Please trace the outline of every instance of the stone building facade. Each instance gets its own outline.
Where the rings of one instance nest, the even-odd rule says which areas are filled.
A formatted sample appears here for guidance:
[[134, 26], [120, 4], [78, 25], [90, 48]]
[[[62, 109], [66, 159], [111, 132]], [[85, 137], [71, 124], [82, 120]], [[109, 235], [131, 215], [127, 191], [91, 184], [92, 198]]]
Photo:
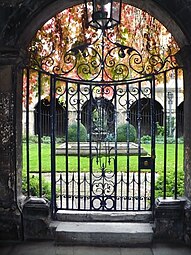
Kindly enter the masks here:
[[[1, 0], [0, 3], [0, 109], [0, 170], [1, 174], [0, 181], [0, 239], [13, 240], [21, 239], [25, 233], [25, 238], [51, 238], [51, 233], [47, 226], [50, 220], [49, 207], [48, 203], [43, 200], [35, 200], [29, 199], [28, 203], [24, 203], [25, 199], [21, 193], [22, 175], [21, 141], [22, 135], [22, 67], [26, 65], [27, 59], [27, 47], [38, 28], [42, 26], [47, 20], [60, 11], [75, 4], [81, 3], [82, 1], [74, 0], [70, 1], [60, 0], [43, 0], [39, 1], [25, 0]], [[166, 199], [159, 199], [156, 201], [155, 218], [155, 230], [156, 238], [177, 241], [184, 241], [191, 245], [191, 134], [190, 130], [191, 122], [191, 26], [191, 0], [147, 0], [126, 0], [127, 3], [135, 6], [148, 12], [155, 17], [172, 33], [180, 48], [177, 58], [184, 71], [184, 139], [185, 143], [184, 147], [185, 155], [184, 161], [185, 183], [185, 194], [184, 198], [174, 200]]]
[[[167, 84], [167, 91], [168, 89], [167, 98], [168, 102], [167, 103], [167, 116], [169, 116], [173, 119], [176, 119], [176, 111], [179, 111], [182, 116], [176, 121], [179, 121], [179, 127], [183, 125], [182, 119], [183, 117], [183, 110], [181, 113], [181, 105], [184, 101], [184, 95], [183, 80], [178, 80], [178, 104], [176, 107], [176, 90], [172, 81]], [[164, 124], [164, 110], [165, 106], [164, 95], [164, 84], [160, 84], [156, 86], [155, 101], [159, 108], [157, 113], [161, 115], [158, 121], [162, 127]], [[29, 122], [29, 131], [31, 136], [35, 135], [36, 133], [37, 117], [36, 112], [37, 114], [38, 98], [34, 97], [33, 101], [30, 105]], [[57, 122], [60, 123], [59, 132], [61, 137], [64, 132], [63, 116], [65, 109], [59, 104], [57, 105], [60, 106], [60, 112], [57, 108]], [[44, 126], [41, 128], [48, 131], [44, 131], [45, 135], [50, 135], [50, 132], [48, 130], [49, 121], [48, 120], [50, 113], [50, 106], [44, 108], [46, 109], [42, 115], [44, 116], [43, 122], [44, 120]], [[123, 109], [118, 102], [117, 110], [118, 120], [118, 125], [125, 123], [126, 119], [126, 114]], [[69, 125], [75, 122], [76, 118], [75, 110], [70, 104], [68, 112]], [[26, 126], [26, 109], [23, 105], [23, 113], [22, 117], [23, 121], [23, 132], [25, 132]], [[81, 107], [81, 111], [85, 111], [85, 107], [88, 101], [85, 97], [82, 97], [83, 103]], [[173, 123], [170, 136], [174, 136], [175, 130], [174, 126], [175, 124]], [[147, 122], [148, 127], [150, 124], [146, 116], [145, 121]], [[180, 132], [179, 137], [183, 136], [183, 132]], [[132, 95], [129, 100], [134, 100]], [[131, 107], [131, 111], [133, 114], [133, 107]], [[146, 135], [143, 129], [143, 135]], [[126, 102], [121, 102], [122, 105]], [[145, 113], [146, 115], [150, 113]], [[136, 128], [137, 130], [137, 125]]]

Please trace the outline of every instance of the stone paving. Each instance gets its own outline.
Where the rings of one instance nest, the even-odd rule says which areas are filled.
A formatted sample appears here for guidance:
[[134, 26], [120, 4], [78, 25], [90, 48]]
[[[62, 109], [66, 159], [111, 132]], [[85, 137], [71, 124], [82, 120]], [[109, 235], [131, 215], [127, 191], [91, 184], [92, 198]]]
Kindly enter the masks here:
[[64, 246], [57, 246], [51, 241], [46, 242], [34, 242], [8, 243], [0, 243], [0, 254], [3, 255], [191, 255], [191, 248], [184, 246], [178, 246], [174, 244], [170, 244], [158, 243], [152, 245], [152, 247], [140, 247], [132, 248], [134, 247], [124, 248], [98, 247], [88, 246], [90, 247], [82, 246], [70, 246], [72, 247]]

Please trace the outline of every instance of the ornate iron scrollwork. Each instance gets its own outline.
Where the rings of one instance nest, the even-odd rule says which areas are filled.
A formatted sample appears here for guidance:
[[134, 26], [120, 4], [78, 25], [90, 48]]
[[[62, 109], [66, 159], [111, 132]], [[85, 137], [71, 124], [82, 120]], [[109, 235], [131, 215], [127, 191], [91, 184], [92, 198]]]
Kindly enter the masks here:
[[101, 81], [123, 81], [142, 76], [154, 74], [158, 73], [164, 69], [167, 63], [173, 68], [176, 64], [171, 59], [173, 55], [169, 46], [164, 58], [160, 50], [147, 46], [146, 51], [146, 57], [142, 55], [139, 51], [134, 48], [127, 45], [124, 45], [118, 42], [114, 42], [112, 38], [113, 34], [108, 32], [106, 35], [98, 32], [94, 34], [92, 39], [87, 42], [81, 43], [77, 45], [75, 44], [68, 50], [59, 57], [59, 64], [55, 62], [54, 56], [56, 51], [54, 43], [52, 41], [47, 43], [47, 55], [40, 55], [36, 53], [42, 48], [43, 50], [42, 42], [38, 42], [38, 46], [34, 45], [30, 47], [30, 54], [31, 64], [34, 68], [58, 75], [62, 77], [71, 78], [72, 80]]

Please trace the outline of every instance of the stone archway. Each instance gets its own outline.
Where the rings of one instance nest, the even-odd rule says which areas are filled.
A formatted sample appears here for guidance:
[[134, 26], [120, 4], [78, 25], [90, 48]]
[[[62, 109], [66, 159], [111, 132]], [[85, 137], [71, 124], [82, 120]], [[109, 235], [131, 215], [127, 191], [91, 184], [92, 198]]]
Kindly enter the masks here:
[[[18, 46], [24, 49], [25, 49], [29, 46], [28, 45], [34, 36], [37, 30], [47, 21], [57, 13], [58, 13], [63, 10], [77, 4], [83, 3], [83, 1], [79, 0], [74, 0], [69, 2], [57, 1], [51, 4], [40, 10], [39, 14], [35, 15], [28, 25], [24, 27], [22, 32], [18, 38], [17, 43]], [[185, 35], [181, 29], [177, 24], [170, 16], [167, 12], [166, 12], [157, 4], [150, 0], [146, 1], [132, 0], [124, 0], [124, 3], [126, 3], [136, 7], [143, 10], [147, 12], [160, 21], [168, 30], [174, 37], [180, 48], [182, 48], [187, 45], [189, 44], [189, 43]]]
[[[22, 49], [26, 49], [29, 43], [35, 34], [38, 29], [39, 28], [52, 16], [60, 11], [73, 5], [81, 3], [83, 1], [76, 1], [68, 2], [58, 1], [56, 2], [51, 4], [40, 10], [39, 14], [33, 16], [32, 20], [26, 25], [28, 26], [23, 27], [22, 32], [19, 37], [16, 43], [17, 47], [21, 48]], [[133, 1], [129, 0], [125, 1], [123, 2], [125, 2], [138, 7], [138, 8], [143, 9], [148, 12], [155, 17], [164, 25], [165, 25], [175, 38], [180, 47], [180, 48], [184, 48], [185, 46], [189, 44], [185, 34], [183, 33], [181, 29], [176, 23], [164, 9], [160, 8], [160, 6], [152, 1]], [[21, 91], [22, 85], [21, 79], [20, 81], [20, 87], [19, 91]]]
[[[113, 75], [109, 76], [109, 74], [104, 67], [111, 67], [106, 63], [105, 59], [105, 65], [103, 64], [101, 69], [100, 70], [96, 69], [97, 70], [93, 72], [93, 75], [90, 71], [87, 76], [91, 76], [90, 80], [84, 78], [87, 72], [83, 73], [84, 68], [82, 68], [82, 72], [79, 71], [81, 66], [87, 66], [87, 63], [81, 62], [78, 67], [78, 60], [82, 58], [81, 57], [86, 59], [89, 55], [91, 60], [91, 55], [88, 50], [88, 47], [93, 45], [95, 42], [83, 45], [83, 44], [73, 46], [74, 44], [73, 39], [72, 42], [72, 48], [67, 51], [66, 52], [66, 56], [64, 56], [64, 59], [67, 59], [68, 55], [75, 59], [73, 62], [75, 64], [77, 60], [77, 79], [87, 81], [91, 84], [90, 85], [96, 86], [93, 82], [95, 78], [99, 81], [99, 77], [101, 71], [102, 73], [102, 80], [104, 83], [99, 83], [98, 85], [99, 89], [93, 88], [95, 89], [92, 90], [86, 87], [85, 88], [83, 92], [83, 88], [82, 85], [81, 87], [79, 82], [76, 83], [74, 87], [69, 90], [65, 88], [71, 85], [68, 84], [67, 76], [64, 76], [65, 73], [54, 73], [55, 69], [62, 72], [63, 68], [58, 68], [58, 66], [54, 66], [54, 62], [56, 62], [56, 58], [53, 56], [51, 56], [51, 59], [53, 59], [53, 66], [51, 66], [53, 69], [49, 71], [50, 84], [51, 98], [54, 93], [55, 92], [52, 92], [53, 87], [51, 86], [56, 86], [55, 82], [54, 84], [55, 79], [54, 75], [63, 75], [66, 80], [66, 84], [65, 84], [63, 93], [67, 92], [66, 93], [67, 96], [69, 93], [74, 100], [71, 104], [72, 109], [73, 107], [73, 112], [77, 112], [77, 116], [76, 118], [78, 125], [80, 121], [80, 113], [81, 103], [84, 99], [85, 97], [89, 98], [90, 96], [90, 100], [93, 100], [92, 97], [93, 90], [95, 90], [99, 94], [100, 92], [100, 96], [105, 96], [106, 94], [111, 92], [111, 100], [114, 100], [115, 107], [115, 112], [117, 115], [117, 108], [121, 108], [119, 110], [120, 112], [124, 111], [126, 116], [124, 117], [126, 117], [125, 121], [129, 121], [129, 117], [128, 115], [129, 109], [128, 109], [133, 101], [133, 100], [137, 100], [139, 98], [138, 102], [139, 108], [139, 112], [137, 116], [136, 117], [138, 121], [139, 131], [140, 131], [138, 135], [138, 142], [139, 146], [142, 142], [140, 141], [142, 132], [141, 131], [141, 124], [143, 127], [143, 121], [145, 121], [145, 118], [142, 118], [142, 108], [146, 109], [147, 103], [142, 106], [141, 107], [143, 99], [140, 100], [140, 98], [145, 97], [151, 98], [152, 103], [150, 103], [149, 110], [153, 112], [153, 109], [156, 108], [156, 104], [153, 101], [155, 95], [154, 91], [155, 83], [157, 79], [157, 77], [155, 81], [155, 75], [156, 73], [156, 77], [160, 70], [154, 70], [155, 72], [148, 73], [145, 71], [149, 70], [148, 66], [147, 65], [145, 70], [144, 67], [145, 69], [144, 63], [141, 69], [139, 66], [137, 70], [132, 68], [132, 73], [133, 71], [137, 74], [146, 75], [144, 74], [151, 75], [150, 81], [150, 85], [149, 82], [149, 77], [145, 76], [146, 77], [142, 76], [143, 80], [131, 84], [131, 89], [129, 83], [125, 84], [125, 82], [129, 79], [128, 75], [131, 71], [127, 71], [127, 74], [123, 74], [123, 72], [121, 76], [120, 70], [117, 72], [115, 69], [114, 75], [111, 70], [111, 74]], [[131, 49], [128, 45], [126, 46], [120, 44], [116, 44], [111, 41], [109, 42], [113, 44], [114, 44], [116, 48], [112, 48], [111, 50], [115, 49], [119, 47], [119, 51], [121, 55], [119, 56], [121, 59], [128, 55], [130, 60], [136, 55], [138, 59], [142, 59], [138, 51], [131, 46]], [[153, 147], [154, 145], [154, 141], [153, 137], [155, 134], [154, 122], [155, 120], [153, 116], [149, 119], [150, 124], [148, 128], [151, 128], [150, 133], [152, 137], [152, 141], [151, 143], [152, 147], [151, 152], [151, 160], [155, 161], [154, 160], [155, 156]], [[36, 44], [36, 41], [41, 42], [40, 38], [39, 40], [34, 40], [34, 46], [32, 43], [30, 48], [31, 50], [31, 62], [37, 60], [32, 58], [35, 56], [36, 52], [36, 45], [38, 46], [38, 43]], [[107, 74], [107, 76], [113, 83], [114, 87], [108, 85], [108, 87], [103, 85], [107, 81], [103, 79], [104, 76], [103, 71]], [[103, 122], [102, 121], [101, 126], [99, 122], [97, 128], [100, 132], [102, 138], [103, 132], [105, 136], [105, 123]], [[123, 82], [126, 87], [125, 91], [124, 93], [122, 88], [120, 92], [117, 85], [120, 85], [120, 83], [117, 83], [118, 81]], [[45, 58], [45, 63], [43, 62], [38, 66], [42, 67], [43, 71], [49, 72], [43, 68], [45, 66], [48, 67], [48, 65], [46, 66], [46, 54], [44, 58], [44, 55], [42, 58], [42, 62]], [[167, 90], [167, 84], [166, 86], [167, 77], [167, 70], [164, 74], [164, 78], [163, 82], [165, 91]], [[99, 54], [95, 53], [95, 55], [93, 55], [94, 61], [91, 61], [92, 64], [96, 62], [94, 57], [99, 56]], [[105, 107], [100, 107], [100, 111], [104, 116], [107, 114], [103, 114]], [[54, 149], [53, 148], [52, 150], [51, 158], [54, 162]], [[80, 176], [80, 163], [78, 163], [78, 173]], [[126, 93], [127, 94], [127, 98], [131, 98], [125, 100], [123, 97]], [[177, 70], [174, 70], [174, 74], [177, 79]], [[54, 141], [54, 132], [52, 132], [53, 136], [51, 141]], [[78, 152], [80, 151], [80, 145], [78, 142]], [[145, 88], [143, 84], [145, 78], [146, 87]], [[51, 165], [55, 170], [55, 165], [53, 161], [53, 164]], [[153, 200], [154, 196], [152, 193], [152, 207], [153, 205]], [[164, 185], [166, 185], [166, 178], [164, 178]], [[113, 54], [106, 54], [107, 57], [109, 57]], [[117, 153], [117, 147], [116, 147], [115, 152], [115, 157]], [[140, 172], [140, 168], [141, 164], [142, 163], [138, 164], [139, 168], [139, 172]], [[105, 168], [103, 167], [102, 171], [104, 176], [104, 172]], [[115, 173], [117, 170], [116, 163], [115, 165]], [[105, 35], [104, 40], [104, 41], [108, 39]], [[91, 47], [91, 53], [93, 49], [94, 52], [97, 52]], [[52, 108], [54, 111], [54, 104], [52, 104]], [[125, 50], [127, 50], [127, 55], [125, 55]], [[39, 56], [42, 56], [42, 52], [40, 52]], [[78, 138], [79, 136], [79, 128], [77, 128], [78, 130]], [[115, 130], [115, 140], [117, 136]], [[127, 143], [129, 142], [127, 137], [126, 139], [125, 137]], [[166, 147], [166, 137], [164, 142]], [[68, 99], [66, 99], [66, 104], [68, 103]], [[53, 19], [57, 20], [58, 16]], [[135, 55], [131, 55], [133, 51]], [[162, 64], [160, 63], [156, 60], [159, 65]], [[117, 64], [117, 68], [121, 65]], [[137, 78], [133, 76], [129, 78], [135, 78]], [[127, 131], [128, 129], [126, 126], [125, 130]], [[150, 60], [152, 64], [152, 57]], [[112, 61], [112, 60], [108, 62], [109, 63], [113, 62]], [[138, 61], [135, 60], [136, 65]], [[100, 103], [98, 99], [99, 105], [100, 105], [102, 101]], [[117, 142], [116, 140], [115, 147], [116, 145], [117, 146]], [[54, 145], [50, 147], [52, 148], [56, 145]], [[154, 166], [154, 162], [153, 164], [149, 164], [153, 166]], [[106, 92], [109, 88], [110, 91]], [[77, 26], [76, 22], [74, 26]], [[71, 58], [69, 58], [69, 62], [70, 62]], [[121, 66], [125, 66], [122, 63]], [[128, 66], [132, 67], [132, 64]], [[93, 66], [91, 67], [95, 68], [97, 67]], [[128, 68], [126, 65], [126, 69], [128, 70]], [[75, 98], [75, 95], [77, 95], [77, 98]], [[118, 98], [120, 102], [117, 102]], [[119, 103], [120, 107], [117, 107]], [[164, 196], [166, 197], [166, 191]], [[112, 209], [116, 207], [112, 206]], [[117, 130], [116, 126], [114, 129]], [[41, 57], [39, 58], [41, 62]], [[75, 94], [72, 94], [72, 90], [73, 92]], [[166, 165], [166, 159], [165, 161], [164, 165], [165, 163]], [[166, 91], [164, 94], [165, 94], [166, 97]], [[77, 155], [80, 156], [80, 153]], [[152, 185], [155, 182], [153, 181]], [[80, 187], [77, 188], [80, 190]], [[80, 208], [80, 205], [77, 206]], [[102, 40], [102, 44], [103, 46], [103, 42]], [[34, 53], [33, 55], [33, 51], [34, 49]], [[48, 53], [48, 57], [50, 56]], [[76, 67], [76, 63], [75, 65], [74, 67]], [[161, 66], [165, 66], [165, 64]], [[152, 68], [151, 66], [151, 70], [153, 70]], [[30, 75], [28, 78], [30, 79]], [[82, 93], [80, 96], [80, 92]], [[66, 140], [67, 142], [67, 138], [66, 136]], [[68, 165], [66, 168], [68, 169]], [[54, 179], [52, 182], [54, 183]], [[61, 189], [61, 193], [62, 195], [62, 191]], [[55, 196], [53, 196], [54, 198], [55, 200]], [[57, 207], [53, 207], [56, 208], [57, 211]], [[171, 61], [168, 62], [172, 63]], [[165, 97], [164, 100], [166, 101]], [[96, 107], [95, 109], [92, 110], [96, 110]], [[144, 41], [143, 38], [142, 41]], [[61, 56], [60, 59], [62, 59]], [[92, 123], [91, 120], [90, 123]], [[162, 123], [162, 121], [159, 122]], [[92, 146], [89, 147], [92, 148]], [[124, 22], [125, 23], [126, 19]], [[98, 66], [99, 68], [99, 63]], [[153, 79], [154, 76], [154, 81]], [[122, 94], [125, 93], [124, 95]], [[70, 103], [70, 98], [69, 101]], [[91, 141], [90, 144], [91, 146]], [[141, 156], [140, 154], [139, 157]], [[79, 200], [78, 203], [79, 205]], [[73, 66], [72, 69], [73, 70]], [[79, 175], [78, 178], [79, 179]]]
[[[46, 19], [45, 16], [45, 12], [49, 16], [52, 11], [56, 13], [56, 7], [52, 9], [54, 4], [46, 8], [47, 9], [43, 11], [43, 15], [37, 15], [29, 25], [23, 29], [23, 33], [17, 42], [16, 47], [26, 49], [27, 44], [33, 36], [35, 32], [41, 24], [43, 24]], [[190, 50], [184, 49], [186, 50], [182, 50], [182, 56], [184, 56], [183, 63], [187, 62], [186, 70], [187, 74], [186, 75], [185, 83], [187, 84], [186, 89], [186, 94], [188, 94], [186, 101], [186, 110], [185, 115], [189, 117], [189, 102], [190, 100], [189, 95], [191, 95], [190, 90], [188, 86], [190, 82], [190, 73], [189, 69], [191, 60], [187, 57], [190, 53]], [[10, 65], [9, 59], [6, 60], [3, 58], [2, 62], [7, 66], [1, 69], [1, 75], [6, 72], [9, 77], [12, 77], [13, 69], [9, 68], [11, 64], [13, 67], [18, 59], [18, 55], [16, 53], [13, 61]], [[18, 117], [16, 122], [18, 131], [21, 129], [17, 126], [21, 124], [21, 118], [19, 114], [21, 102], [21, 96], [20, 98], [21, 93], [22, 81], [19, 73], [18, 72], [17, 80], [19, 85], [20, 82], [20, 87], [17, 91], [19, 95], [17, 98], [17, 109], [19, 109], [17, 117]], [[174, 31], [178, 31], [176, 37], [175, 37], [181, 48], [182, 48], [189, 43], [186, 38], [180, 30], [178, 26], [174, 25], [177, 29], [169, 29], [169, 31]], [[190, 159], [189, 154], [191, 148], [190, 144], [189, 135], [190, 130], [189, 129], [190, 125], [189, 120], [186, 129], [186, 137], [188, 137], [186, 145], [187, 156], [186, 157], [186, 168], [190, 170]], [[12, 80], [8, 79], [4, 79], [2, 84], [6, 86], [6, 91], [9, 91], [13, 83], [15, 84]], [[162, 23], [168, 27], [171, 27], [169, 20], [171, 20], [168, 15], [165, 15], [166, 21]], [[190, 198], [190, 188], [189, 172], [187, 180], [188, 186], [186, 193]], [[20, 154], [20, 145], [18, 142], [17, 151], [17, 157], [20, 162], [19, 156]], [[156, 16], [161, 16], [157, 19], [161, 20], [160, 17], [163, 17], [164, 14], [161, 9]], [[61, 10], [61, 2], [57, 2], [57, 8]], [[18, 135], [17, 140], [20, 140], [20, 137]], [[77, 2], [78, 1], [73, 1], [72, 4]], [[28, 33], [29, 37], [25, 35]], [[31, 34], [27, 32], [31, 31]], [[25, 41], [24, 37], [26, 36], [26, 39]], [[145, 1], [142, 1], [142, 5], [143, 3]], [[49, 15], [48, 10], [50, 10]], [[152, 4], [151, 6], [153, 6], [153, 2]], [[180, 40], [177, 38], [181, 38]], [[28, 28], [33, 28], [30, 30], [31, 29]], [[15, 74], [15, 69], [14, 72]]]
[[[23, 26], [22, 32], [18, 38], [16, 43], [17, 47], [21, 48], [22, 49], [26, 49], [29, 43], [35, 34], [38, 29], [39, 28], [51, 17], [60, 11], [73, 5], [81, 3], [83, 1], [73, 1], [69, 3], [69, 2], [58, 1], [58, 2], [53, 3], [40, 10], [39, 14], [33, 16], [33, 18], [24, 28]], [[147, 1], [145, 4], [145, 1], [135, 1], [127, 0], [126, 3], [133, 5], [148, 12], [155, 17], [164, 25], [168, 28], [169, 32], [171, 32], [173, 36], [174, 34], [175, 39], [181, 48], [186, 47], [184, 46], [188, 45], [188, 41], [186, 37], [179, 26], [176, 23], [176, 22], [171, 19], [167, 12], [166, 12], [156, 4], [152, 1]], [[21, 91], [22, 86], [22, 82], [20, 79], [20, 86], [19, 91]], [[19, 99], [18, 102], [19, 104]]]

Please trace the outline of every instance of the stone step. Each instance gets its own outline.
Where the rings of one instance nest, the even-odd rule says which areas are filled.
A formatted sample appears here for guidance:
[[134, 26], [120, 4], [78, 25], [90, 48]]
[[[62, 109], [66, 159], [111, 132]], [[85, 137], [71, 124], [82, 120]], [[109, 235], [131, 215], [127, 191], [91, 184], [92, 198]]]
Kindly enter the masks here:
[[63, 245], [72, 246], [76, 245], [99, 246], [122, 247], [135, 246], [139, 245], [140, 246], [147, 246], [151, 245], [153, 237], [153, 232], [152, 225], [148, 223], [133, 223], [111, 222], [60, 222], [57, 227], [55, 233], [55, 238], [56, 244]]
[[71, 222], [69, 221], [76, 222], [138, 222], [147, 223], [152, 221], [152, 212], [148, 211], [144, 211], [130, 212], [131, 211], [125, 212], [111, 212], [87, 211], [81, 211], [63, 210], [59, 210], [56, 214], [56, 219], [59, 221], [64, 221]]

